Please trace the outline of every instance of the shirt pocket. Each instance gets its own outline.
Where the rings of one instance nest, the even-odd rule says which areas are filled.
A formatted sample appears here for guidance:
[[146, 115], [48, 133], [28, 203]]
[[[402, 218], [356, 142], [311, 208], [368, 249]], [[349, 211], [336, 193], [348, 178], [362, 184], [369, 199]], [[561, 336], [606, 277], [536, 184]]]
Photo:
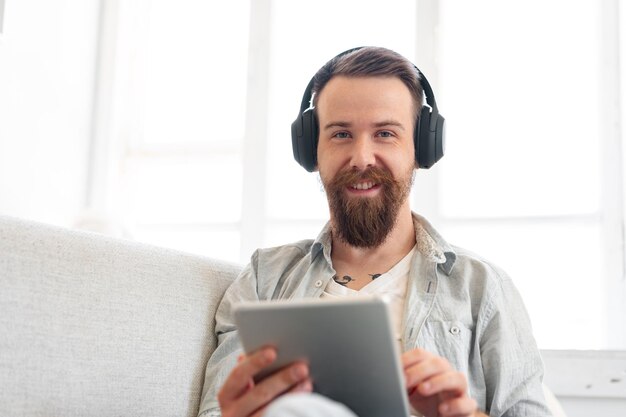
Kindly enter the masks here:
[[467, 375], [469, 374], [469, 364], [472, 360], [473, 331], [460, 321], [427, 321], [417, 340], [418, 346], [432, 353], [443, 357], [447, 359], [455, 370], [462, 372]]

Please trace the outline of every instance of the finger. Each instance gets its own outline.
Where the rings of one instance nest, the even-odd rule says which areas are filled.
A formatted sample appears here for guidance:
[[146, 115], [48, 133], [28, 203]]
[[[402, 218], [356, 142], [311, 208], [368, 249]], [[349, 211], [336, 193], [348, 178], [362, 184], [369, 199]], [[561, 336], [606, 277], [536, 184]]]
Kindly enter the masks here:
[[433, 355], [426, 351], [418, 348], [419, 349], [415, 349], [408, 351], [404, 352], [401, 357], [402, 364], [404, 369], [414, 365], [427, 359], [433, 357]]
[[308, 366], [301, 362], [291, 365], [266, 378], [256, 385], [237, 400], [236, 404], [238, 411], [237, 415], [248, 415], [254, 412], [258, 409], [267, 405], [278, 396], [296, 387], [307, 379], [309, 375]]
[[218, 394], [218, 400], [221, 406], [226, 406], [240, 396], [250, 387], [250, 382], [253, 376], [273, 362], [276, 358], [276, 350], [273, 348], [264, 348], [244, 358], [231, 372]]
[[443, 398], [456, 397], [466, 394], [467, 388], [467, 381], [465, 375], [459, 372], [453, 371], [446, 372], [436, 375], [428, 379], [424, 382], [418, 385], [418, 392], [424, 396], [428, 396], [441, 393], [447, 395]]
[[310, 378], [306, 378], [290, 389], [287, 393], [300, 393], [304, 392], [309, 393], [313, 391], [313, 384], [311, 379]]
[[442, 402], [439, 407], [439, 412], [442, 417], [453, 417], [457, 416], [461, 417], [468, 416], [473, 416], [478, 410], [477, 401], [467, 396], [462, 396], [464, 397], [459, 397]]
[[453, 370], [447, 360], [441, 357], [433, 356], [404, 369], [405, 377], [406, 387], [410, 389], [436, 375]]

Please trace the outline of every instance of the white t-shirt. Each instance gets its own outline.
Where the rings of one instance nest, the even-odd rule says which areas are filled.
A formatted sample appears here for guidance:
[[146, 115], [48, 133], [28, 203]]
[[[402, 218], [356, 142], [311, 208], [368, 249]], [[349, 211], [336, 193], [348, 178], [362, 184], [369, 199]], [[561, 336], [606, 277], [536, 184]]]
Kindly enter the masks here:
[[400, 342], [402, 335], [402, 321], [410, 268], [411, 264], [411, 260], [416, 249], [415, 245], [412, 250], [401, 260], [387, 272], [382, 274], [357, 291], [346, 287], [338, 283], [333, 279], [330, 280], [322, 295], [322, 298], [343, 298], [365, 296], [370, 297], [374, 295], [382, 298], [389, 303], [394, 333], [397, 341]]

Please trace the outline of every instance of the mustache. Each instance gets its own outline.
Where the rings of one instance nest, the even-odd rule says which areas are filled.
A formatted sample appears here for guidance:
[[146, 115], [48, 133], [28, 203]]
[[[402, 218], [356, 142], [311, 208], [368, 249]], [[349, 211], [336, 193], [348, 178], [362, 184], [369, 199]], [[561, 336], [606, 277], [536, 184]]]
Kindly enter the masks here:
[[366, 170], [360, 170], [357, 168], [347, 169], [338, 173], [332, 181], [332, 187], [339, 187], [350, 186], [356, 183], [364, 181], [370, 181], [379, 184], [391, 184], [395, 182], [394, 178], [390, 172], [380, 167], [373, 166], [365, 169]]

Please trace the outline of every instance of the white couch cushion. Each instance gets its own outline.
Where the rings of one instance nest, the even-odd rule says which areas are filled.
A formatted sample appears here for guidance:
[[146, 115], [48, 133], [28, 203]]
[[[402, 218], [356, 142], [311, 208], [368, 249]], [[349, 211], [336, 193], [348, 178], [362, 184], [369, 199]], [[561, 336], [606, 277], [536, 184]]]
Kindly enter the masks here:
[[46, 416], [122, 416], [196, 416], [204, 376], [205, 364], [216, 343], [213, 333], [215, 309], [225, 290], [240, 270], [238, 266], [218, 261], [96, 234], [69, 230], [12, 218], [0, 217], [0, 400], [3, 415]]

